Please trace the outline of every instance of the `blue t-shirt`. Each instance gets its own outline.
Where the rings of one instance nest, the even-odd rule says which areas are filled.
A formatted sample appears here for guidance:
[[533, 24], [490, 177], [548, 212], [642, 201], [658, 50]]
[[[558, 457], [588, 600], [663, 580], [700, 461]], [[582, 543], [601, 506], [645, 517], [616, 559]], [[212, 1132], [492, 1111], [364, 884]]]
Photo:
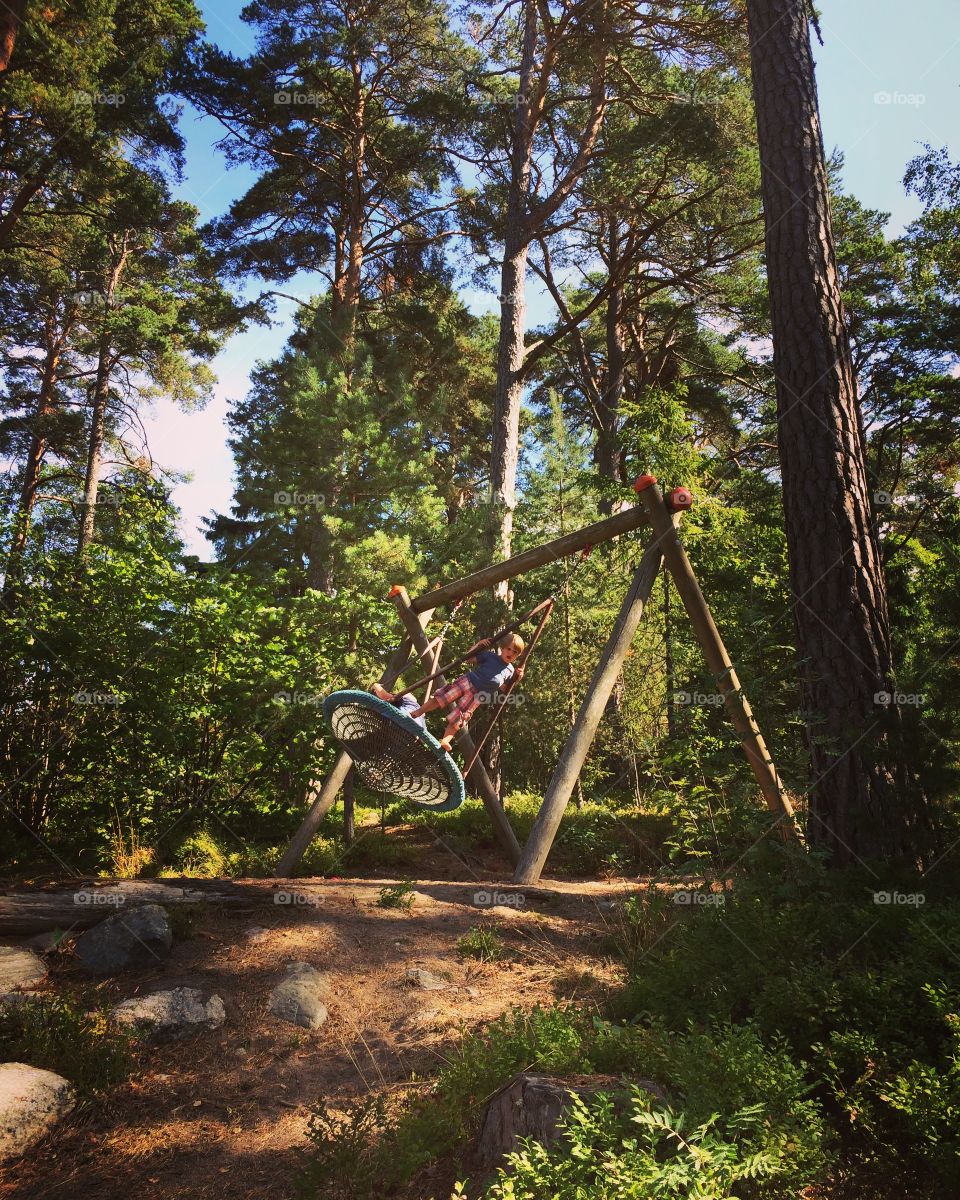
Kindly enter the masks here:
[[515, 666], [511, 663], [505, 663], [498, 653], [492, 650], [484, 650], [478, 655], [476, 667], [467, 673], [468, 679], [477, 691], [490, 692], [497, 690], [501, 685], [509, 680], [515, 674]]

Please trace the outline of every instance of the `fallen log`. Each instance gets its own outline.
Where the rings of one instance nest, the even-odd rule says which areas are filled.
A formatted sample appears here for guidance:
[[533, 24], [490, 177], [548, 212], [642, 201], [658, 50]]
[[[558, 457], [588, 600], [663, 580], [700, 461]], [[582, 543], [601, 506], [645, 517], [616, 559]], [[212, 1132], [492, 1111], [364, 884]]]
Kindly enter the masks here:
[[248, 906], [278, 903], [296, 906], [312, 893], [312, 888], [297, 881], [272, 881], [237, 883], [223, 879], [170, 878], [147, 880], [80, 880], [34, 890], [0, 890], [0, 934], [26, 935], [56, 929], [68, 932], [90, 927], [123, 908], [150, 903], [170, 906], [203, 903], [220, 906]]

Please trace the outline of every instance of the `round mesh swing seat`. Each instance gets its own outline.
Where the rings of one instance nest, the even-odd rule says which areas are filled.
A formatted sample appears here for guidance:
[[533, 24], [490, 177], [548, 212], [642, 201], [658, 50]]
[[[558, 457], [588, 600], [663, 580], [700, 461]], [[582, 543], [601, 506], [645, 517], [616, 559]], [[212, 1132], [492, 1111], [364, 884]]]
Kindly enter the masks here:
[[425, 809], [444, 812], [459, 808], [465, 799], [465, 785], [459, 769], [435, 738], [394, 706], [367, 692], [356, 690], [341, 690], [331, 694], [323, 702], [324, 716], [336, 740], [350, 757], [361, 780], [371, 790], [403, 798]]

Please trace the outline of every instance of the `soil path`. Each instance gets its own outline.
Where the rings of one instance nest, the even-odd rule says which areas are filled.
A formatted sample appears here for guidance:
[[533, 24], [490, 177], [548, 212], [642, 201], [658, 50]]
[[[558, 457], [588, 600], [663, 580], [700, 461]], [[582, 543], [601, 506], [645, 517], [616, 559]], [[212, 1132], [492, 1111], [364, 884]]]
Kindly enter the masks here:
[[[334, 1108], [369, 1091], [382, 1092], [409, 1086], [411, 1073], [430, 1074], [462, 1030], [480, 1027], [514, 1005], [602, 999], [618, 981], [618, 969], [606, 953], [612, 904], [618, 895], [637, 891], [637, 883], [555, 882], [524, 890], [493, 883], [418, 882], [410, 911], [380, 906], [380, 890], [395, 881], [303, 879], [291, 882], [247, 881], [263, 891], [246, 909], [202, 908], [190, 937], [178, 938], [164, 968], [112, 979], [98, 987], [101, 1000], [111, 1003], [135, 995], [186, 984], [222, 996], [228, 1017], [221, 1030], [143, 1052], [141, 1071], [107, 1098], [65, 1122], [29, 1156], [0, 1172], [0, 1197], [23, 1200], [170, 1200], [291, 1200], [311, 1107], [322, 1099]], [[332, 984], [329, 1020], [313, 1033], [280, 1022], [266, 1010], [269, 992], [296, 960], [330, 973]], [[512, 953], [501, 962], [482, 963], [458, 953], [457, 940], [473, 927], [494, 927]], [[91, 986], [70, 954], [53, 955], [47, 988], [81, 992]], [[420, 967], [445, 979], [444, 989], [428, 992], [403, 980], [409, 967]], [[247, 936], [254, 925], [265, 932]]]

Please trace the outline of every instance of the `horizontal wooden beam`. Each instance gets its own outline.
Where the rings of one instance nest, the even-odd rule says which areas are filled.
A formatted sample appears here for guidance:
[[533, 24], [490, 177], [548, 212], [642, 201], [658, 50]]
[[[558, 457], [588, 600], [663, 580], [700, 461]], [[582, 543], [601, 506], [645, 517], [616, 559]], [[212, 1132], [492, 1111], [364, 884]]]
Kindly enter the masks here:
[[467, 576], [411, 600], [410, 606], [416, 614], [451, 603], [546, 564], [569, 556], [581, 550], [650, 524], [649, 516], [643, 505], [637, 505], [559, 538], [479, 570]]

